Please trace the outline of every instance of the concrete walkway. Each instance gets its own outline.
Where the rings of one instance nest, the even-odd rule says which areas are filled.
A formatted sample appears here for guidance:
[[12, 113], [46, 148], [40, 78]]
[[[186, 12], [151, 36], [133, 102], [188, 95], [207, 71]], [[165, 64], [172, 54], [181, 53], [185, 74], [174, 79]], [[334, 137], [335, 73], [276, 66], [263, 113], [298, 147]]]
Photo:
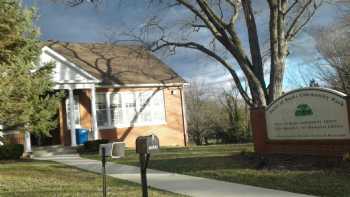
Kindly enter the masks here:
[[[176, 193], [196, 197], [309, 197], [311, 196], [282, 191], [269, 189], [233, 183], [185, 175], [149, 169], [148, 172], [148, 183], [151, 187]], [[99, 161], [81, 158], [79, 155], [62, 155], [58, 156], [35, 158], [42, 160], [50, 160], [89, 171], [100, 173], [101, 171], [101, 162]], [[140, 171], [138, 167], [118, 164], [108, 162], [106, 166], [107, 168], [107, 172], [109, 176], [137, 183], [140, 183]]]

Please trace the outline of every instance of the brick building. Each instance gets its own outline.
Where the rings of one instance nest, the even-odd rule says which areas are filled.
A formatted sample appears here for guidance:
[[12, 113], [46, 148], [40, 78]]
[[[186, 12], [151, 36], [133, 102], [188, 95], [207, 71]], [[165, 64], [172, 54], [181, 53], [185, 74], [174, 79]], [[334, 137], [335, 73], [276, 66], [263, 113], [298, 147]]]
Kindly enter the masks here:
[[66, 96], [62, 101], [59, 110], [59, 127], [52, 135], [55, 142], [69, 146], [76, 146], [75, 128], [87, 128], [89, 132], [89, 140], [106, 139], [124, 141], [128, 147], [133, 147], [137, 137], [141, 135], [155, 134], [159, 137], [161, 146], [185, 146], [187, 142], [184, 96], [184, 87], [186, 83], [181, 77], [161, 61], [145, 49], [135, 45], [117, 45], [98, 43], [78, 43], [46, 42], [40, 57], [40, 66], [44, 66], [51, 62], [55, 63], [52, 77], [55, 84], [55, 89], [64, 91]]

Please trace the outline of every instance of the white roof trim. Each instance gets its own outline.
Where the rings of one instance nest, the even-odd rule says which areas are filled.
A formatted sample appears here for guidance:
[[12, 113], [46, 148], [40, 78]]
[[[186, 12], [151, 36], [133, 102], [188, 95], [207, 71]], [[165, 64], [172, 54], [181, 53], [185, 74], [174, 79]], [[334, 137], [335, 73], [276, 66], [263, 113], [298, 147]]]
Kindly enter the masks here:
[[81, 81], [77, 80], [62, 80], [54, 82], [57, 84], [83, 84], [81, 83], [86, 84], [96, 84], [96, 82], [92, 80]]
[[42, 52], [46, 53], [61, 61], [69, 66], [73, 67], [75, 69], [79, 72], [88, 77], [89, 78], [93, 79], [94, 80], [89, 80], [89, 82], [96, 83], [102, 82], [96, 78], [92, 75], [81, 68], [75, 64], [66, 59], [65, 57], [56, 52], [50, 48], [46, 46], [45, 45], [42, 49]]
[[67, 89], [89, 89], [94, 88], [94, 84], [90, 83], [91, 84], [85, 83], [74, 83], [68, 84], [64, 83], [66, 84], [55, 84], [53, 87], [53, 89], [60, 89], [58, 90]]
[[160, 84], [162, 83], [158, 84], [154, 83], [156, 84], [122, 84], [124, 85], [116, 84], [106, 85], [96, 84], [96, 87], [103, 88], [116, 88], [133, 87], [165, 87], [178, 86], [189, 85], [189, 83], [176, 83]]

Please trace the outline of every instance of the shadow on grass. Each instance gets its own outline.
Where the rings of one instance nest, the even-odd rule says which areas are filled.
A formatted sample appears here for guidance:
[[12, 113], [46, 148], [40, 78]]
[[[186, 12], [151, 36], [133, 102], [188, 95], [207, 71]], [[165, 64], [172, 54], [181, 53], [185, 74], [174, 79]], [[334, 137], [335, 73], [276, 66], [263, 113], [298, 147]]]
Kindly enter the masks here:
[[0, 164], [15, 164], [27, 162], [39, 162], [38, 160], [26, 159], [20, 159], [16, 160], [0, 160]]
[[[150, 168], [158, 169], [168, 171], [183, 173], [195, 171], [217, 170], [220, 169], [239, 169], [243, 167], [231, 156], [212, 156], [210, 157], [191, 157], [185, 158], [163, 159], [151, 159], [149, 163]], [[249, 168], [253, 168], [253, 166], [245, 166]]]
[[[338, 161], [330, 158], [309, 157], [294, 157], [279, 155], [269, 156], [265, 159], [266, 165], [260, 168], [259, 167], [261, 160], [258, 156], [236, 155], [231, 156], [196, 157], [188, 158], [164, 159], [150, 161], [150, 168], [179, 173], [216, 179], [226, 181], [268, 188], [300, 193], [309, 194], [320, 196], [339, 197], [346, 197], [350, 192], [350, 176], [345, 174], [346, 169], [350, 169], [344, 165], [337, 164]], [[299, 163], [301, 162], [310, 162], [308, 163]]]
[[[206, 171], [226, 169], [236, 170], [241, 169], [259, 170], [282, 171], [332, 171], [336, 172], [341, 171], [350, 175], [350, 162], [343, 161], [338, 158], [311, 156], [301, 156], [279, 155], [270, 155], [262, 156], [249, 152], [250, 153], [238, 154], [234, 154], [230, 156], [211, 156], [170, 158], [166, 159], [165, 158], [156, 156], [150, 160], [150, 168], [174, 172], [183, 173], [195, 171]], [[131, 164], [137, 164], [131, 162]]]

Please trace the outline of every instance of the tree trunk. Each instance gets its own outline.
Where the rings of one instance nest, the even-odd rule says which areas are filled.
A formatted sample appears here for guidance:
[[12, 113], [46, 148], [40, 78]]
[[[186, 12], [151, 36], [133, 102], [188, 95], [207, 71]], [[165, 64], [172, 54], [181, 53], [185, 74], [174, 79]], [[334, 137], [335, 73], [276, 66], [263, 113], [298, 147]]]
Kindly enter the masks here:
[[269, 24], [270, 34], [271, 59], [271, 66], [270, 79], [268, 101], [267, 105], [270, 103], [280, 96], [281, 96], [283, 88], [283, 79], [285, 67], [285, 61], [287, 54], [288, 49], [287, 45], [287, 41], [285, 37], [285, 33], [284, 29], [285, 23], [284, 13], [287, 8], [287, 1], [283, 0], [269, 0], [270, 12], [270, 20]]
[[278, 58], [276, 62], [274, 64], [274, 71], [273, 80], [270, 85], [269, 100], [268, 104], [275, 100], [277, 98], [282, 95], [283, 82], [283, 78], [285, 67], [285, 62], [279, 58]]

